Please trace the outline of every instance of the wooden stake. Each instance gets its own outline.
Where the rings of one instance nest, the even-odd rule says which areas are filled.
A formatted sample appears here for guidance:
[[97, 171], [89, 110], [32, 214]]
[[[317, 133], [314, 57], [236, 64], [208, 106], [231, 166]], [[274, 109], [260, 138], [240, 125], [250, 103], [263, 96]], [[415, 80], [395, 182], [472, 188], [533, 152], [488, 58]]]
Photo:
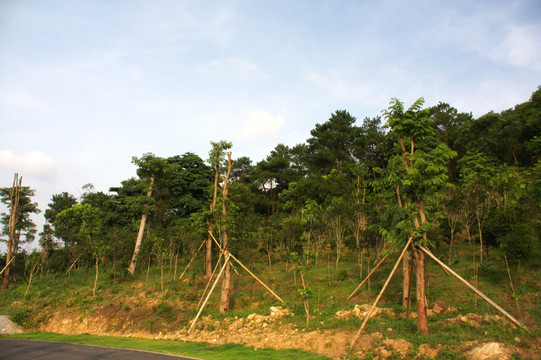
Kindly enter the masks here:
[[517, 306], [517, 310], [520, 312], [521, 311], [520, 308], [518, 301], [516, 297], [515, 287], [514, 287], [511, 276], [510, 271], [508, 264], [507, 258], [508, 257], [504, 256], [506, 264], [506, 266], [509, 278], [510, 285], [513, 292], [513, 297], [515, 301]]
[[246, 271], [257, 281], [268, 291], [277, 299], [283, 304], [286, 303], [275, 293], [262, 281], [246, 267], [234, 256], [231, 253], [230, 255], [233, 260], [234, 260]]
[[2, 274], [11, 263], [12, 262], [14, 261], [15, 257], [11, 258], [11, 259], [0, 272], [0, 276]]
[[378, 263], [374, 268], [365, 278], [361, 283], [349, 296], [346, 300], [347, 301], [349, 301], [358, 291], [371, 276], [383, 262], [388, 256], [390, 254], [386, 254]]
[[66, 270], [66, 274], [69, 274], [72, 269], [75, 265], [78, 260], [79, 260], [80, 256], [80, 254], [71, 265], [67, 271]]
[[[277, 299], [283, 304], [286, 303], [276, 294], [254, 274], [238, 260], [235, 256], [228, 252], [226, 253], [233, 259], [246, 271], [257, 281]], [[220, 249], [221, 249], [220, 245], [218, 243], [212, 234], [213, 233], [209, 233], [216, 244]]]
[[212, 282], [212, 280], [216, 271], [219, 267], [220, 262], [223, 255], [223, 252], [221, 252], [215, 266], [213, 271], [208, 281], [203, 293], [197, 306], [198, 309], [209, 287]]
[[192, 330], [208, 301], [220, 278], [221, 278], [222, 274], [226, 267], [230, 259], [229, 256], [231, 255], [227, 254], [223, 265], [215, 281], [208, 294], [198, 312], [196, 316], [193, 320], [191, 325], [188, 331], [188, 333]]
[[186, 272], [197, 255], [200, 250], [203, 246], [205, 244], [206, 240], [204, 240], [199, 247], [192, 258], [188, 264], [185, 269], [179, 277], [178, 280], [180, 281]]
[[446, 268], [453, 275], [457, 278], [465, 285], [477, 294], [513, 322], [527, 330], [529, 329], [525, 326], [516, 319], [497, 304], [468, 282], [446, 265], [442, 262], [425, 247], [418, 247], [441, 266], [441, 267]]
[[360, 328], [352, 342], [350, 346], [350, 351], [352, 351], [362, 332], [373, 312], [377, 304], [382, 296], [394, 274], [404, 255], [411, 243], [415, 234], [413, 234], [409, 239], [405, 247], [404, 248], [391, 272], [384, 285], [378, 296], [372, 306], [369, 312], [366, 316]]

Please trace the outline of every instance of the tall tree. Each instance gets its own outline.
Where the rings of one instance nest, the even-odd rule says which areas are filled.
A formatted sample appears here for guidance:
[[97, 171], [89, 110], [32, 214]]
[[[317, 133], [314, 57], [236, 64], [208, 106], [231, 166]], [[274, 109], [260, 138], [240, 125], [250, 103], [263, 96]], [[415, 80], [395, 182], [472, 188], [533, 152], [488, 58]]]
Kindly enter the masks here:
[[[221, 233], [221, 244], [222, 248], [225, 252], [229, 251], [228, 227], [227, 220], [227, 212], [228, 184], [233, 163], [231, 159], [231, 152], [227, 152], [227, 171], [223, 180], [222, 197]], [[228, 311], [230, 306], [231, 280], [231, 275], [230, 262], [227, 262], [224, 274], [220, 304], [220, 310], [223, 314]]]
[[[35, 191], [29, 187], [22, 186], [22, 177], [20, 177], [17, 184], [14, 181], [14, 186], [10, 188], [0, 188], [0, 198], [2, 202], [7, 205], [10, 210], [10, 214], [2, 214], [1, 218], [1, 222], [3, 226], [3, 233], [9, 236], [8, 241], [8, 252], [13, 258], [18, 252], [22, 236], [24, 236], [26, 242], [28, 243], [33, 241], [37, 232], [36, 226], [31, 218], [31, 214], [37, 214], [41, 212], [38, 208], [38, 204], [32, 201], [32, 197], [35, 195]], [[8, 285], [4, 282], [4, 286], [6, 289]], [[6, 269], [6, 274], [10, 271]], [[7, 275], [3, 278], [6, 279]]]
[[344, 110], [339, 110], [332, 114], [330, 119], [326, 122], [322, 124], [316, 124], [315, 128], [311, 131], [311, 138], [307, 139], [308, 145], [310, 167], [313, 173], [325, 175], [331, 172], [331, 170], [355, 162], [359, 158], [362, 147], [361, 141], [364, 139], [361, 135], [362, 129], [355, 125], [356, 119], [348, 112]]
[[[211, 142], [211, 149], [209, 152], [209, 157], [208, 161], [214, 170], [214, 177], [213, 196], [212, 201], [209, 207], [210, 213], [206, 220], [207, 224], [208, 232], [214, 236], [214, 229], [215, 223], [214, 219], [217, 201], [219, 184], [220, 184], [220, 178], [223, 171], [223, 158], [225, 151], [232, 147], [232, 143], [222, 140], [218, 142]], [[206, 241], [206, 251], [205, 260], [206, 276], [210, 277], [212, 273], [212, 244], [213, 240], [210, 234]]]
[[132, 162], [138, 166], [137, 172], [138, 176], [142, 179], [148, 180], [148, 189], [146, 195], [147, 200], [144, 206], [143, 212], [141, 216], [141, 220], [137, 236], [133, 254], [130, 265], [128, 269], [129, 273], [133, 275], [135, 271], [142, 241], [145, 227], [148, 215], [148, 210], [156, 179], [163, 177], [171, 167], [166, 162], [163, 158], [160, 158], [151, 153], [146, 153], [141, 158], [133, 157]]
[[390, 158], [387, 167], [387, 181], [389, 192], [397, 201], [397, 216], [394, 229], [389, 232], [400, 244], [404, 244], [405, 240], [415, 234], [412, 252], [415, 263], [416, 277], [417, 325], [419, 331], [428, 335], [425, 289], [425, 257], [419, 246], [431, 245], [427, 233], [433, 225], [435, 218], [435, 212], [432, 206], [443, 196], [441, 191], [447, 184], [448, 179], [447, 170], [448, 163], [456, 154], [443, 143], [437, 141], [435, 137], [432, 122], [427, 109], [422, 109], [425, 100], [421, 97], [409, 109], [405, 110], [402, 102], [397, 99], [393, 98], [388, 109], [384, 111], [388, 126], [397, 140], [398, 151], [394, 157]]
[[49, 224], [53, 224], [56, 217], [60, 212], [66, 209], [70, 208], [78, 203], [77, 198], [67, 192], [61, 192], [63, 193], [51, 195], [51, 201], [48, 205], [48, 209], [45, 210], [44, 215], [46, 220]]

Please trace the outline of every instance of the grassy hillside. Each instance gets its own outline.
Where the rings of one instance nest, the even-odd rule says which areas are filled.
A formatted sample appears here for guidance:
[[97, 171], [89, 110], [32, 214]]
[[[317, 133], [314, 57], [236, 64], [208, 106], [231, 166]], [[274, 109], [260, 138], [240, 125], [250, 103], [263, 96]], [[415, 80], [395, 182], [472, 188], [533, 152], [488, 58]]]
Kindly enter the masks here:
[[[264, 265], [264, 260], [240, 259], [284, 300], [293, 316], [271, 317], [269, 307], [282, 305], [237, 265], [233, 278], [232, 310], [224, 315], [217, 311], [220, 285], [215, 291], [194, 331], [187, 335], [187, 329], [197, 312], [197, 306], [207, 282], [203, 275], [202, 259], [196, 259], [182, 280], [177, 279], [189, 260], [179, 260], [175, 276], [175, 265], [165, 268], [162, 292], [161, 269], [141, 267], [135, 276], [113, 279], [110, 269], [101, 269], [97, 290], [93, 297], [94, 269], [76, 269], [68, 275], [37, 274], [25, 296], [27, 285], [22, 279], [0, 294], [0, 313], [7, 314], [26, 329], [73, 334], [83, 333], [173, 340], [177, 339], [203, 341], [218, 344], [231, 342], [247, 344], [260, 348], [270, 347], [303, 349], [332, 357], [368, 358], [382, 354], [383, 348], [389, 350], [392, 357], [400, 358], [400, 350], [392, 349], [387, 340], [402, 339], [411, 344], [407, 349], [408, 357], [422, 353], [421, 358], [430, 356], [420, 350], [427, 347], [438, 351], [438, 358], [459, 358], [476, 345], [492, 342], [503, 343], [515, 358], [535, 358], [540, 356], [541, 312], [541, 269], [534, 264], [519, 269], [515, 297], [512, 292], [504, 260], [497, 251], [491, 252], [489, 259], [480, 267], [478, 280], [474, 278], [472, 259], [466, 246], [451, 266], [456, 271], [527, 326], [530, 332], [514, 326], [492, 307], [453, 277], [447, 276], [434, 261], [427, 261], [427, 298], [430, 309], [437, 302], [443, 303], [444, 311], [429, 316], [430, 335], [424, 336], [417, 332], [415, 319], [406, 317], [402, 305], [401, 270], [396, 274], [378, 306], [387, 310], [370, 320], [364, 331], [366, 335], [358, 350], [349, 355], [346, 349], [363, 320], [344, 311], [341, 318], [335, 314], [341, 310], [351, 311], [356, 304], [372, 304], [380, 290], [397, 258], [397, 253], [392, 254], [350, 302], [345, 300], [360, 282], [359, 269], [353, 254], [342, 257], [337, 270], [331, 252], [321, 254], [316, 265], [305, 277], [312, 294], [309, 300], [311, 319], [307, 329], [305, 310], [297, 289], [301, 287], [300, 276], [289, 263], [277, 262], [271, 267]], [[442, 249], [434, 252], [441, 258], [446, 257]], [[363, 276], [367, 274], [367, 263], [365, 258]]]

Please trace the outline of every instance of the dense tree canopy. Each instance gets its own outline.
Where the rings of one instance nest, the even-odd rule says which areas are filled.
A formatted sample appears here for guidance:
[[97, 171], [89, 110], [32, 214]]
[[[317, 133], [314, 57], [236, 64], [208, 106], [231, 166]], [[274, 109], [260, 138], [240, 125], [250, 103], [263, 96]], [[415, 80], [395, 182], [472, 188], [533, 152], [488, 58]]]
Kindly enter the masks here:
[[[75, 261], [91, 266], [100, 259], [117, 271], [128, 268], [135, 244], [139, 241], [138, 262], [164, 261], [193, 251], [207, 239], [207, 262], [216, 257], [218, 250], [209, 236], [209, 231], [219, 242], [227, 223], [228, 249], [233, 253], [254, 259], [263, 253], [268, 264], [276, 260], [290, 261], [290, 253], [327, 251], [333, 254], [337, 269], [345, 253], [360, 257], [367, 252], [380, 253], [385, 246], [402, 246], [415, 232], [415, 246], [449, 247], [449, 261], [453, 259], [452, 242], [459, 240], [469, 245], [476, 261], [482, 259], [490, 247], [500, 247], [509, 258], [515, 271], [531, 257], [541, 255], [540, 233], [541, 229], [541, 90], [536, 90], [528, 101], [500, 113], [490, 112], [477, 118], [443, 102], [427, 109], [421, 98], [408, 108], [397, 99], [392, 99], [388, 108], [382, 111], [382, 117], [366, 118], [361, 123], [346, 110], [338, 110], [326, 121], [316, 124], [306, 142], [292, 146], [279, 144], [263, 159], [254, 164], [248, 156], [232, 159], [230, 170], [225, 155], [232, 145], [229, 141], [212, 142], [207, 161], [190, 152], [165, 158], [149, 153], [133, 158], [138, 177], [127, 179], [107, 193], [97, 192], [87, 185], [81, 200], [66, 192], [53, 195], [44, 214], [48, 224], [41, 234], [41, 243], [54, 265], [49, 268], [62, 272]], [[28, 215], [38, 211], [31, 199], [34, 191], [25, 187], [18, 227], [30, 237], [35, 233]], [[1, 193], [4, 202], [10, 188], [2, 188]], [[222, 211], [224, 203], [228, 213]]]

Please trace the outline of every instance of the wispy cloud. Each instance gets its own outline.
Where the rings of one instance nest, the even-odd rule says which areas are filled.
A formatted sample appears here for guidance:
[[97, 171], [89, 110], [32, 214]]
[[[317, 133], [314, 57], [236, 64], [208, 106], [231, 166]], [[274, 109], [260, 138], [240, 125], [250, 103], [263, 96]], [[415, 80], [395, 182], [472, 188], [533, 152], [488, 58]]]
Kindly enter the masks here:
[[52, 157], [39, 151], [33, 151], [20, 155], [15, 154], [9, 150], [2, 150], [0, 153], [0, 166], [12, 171], [18, 172], [21, 174], [38, 175], [47, 175], [54, 171], [55, 163]]
[[532, 26], [513, 25], [508, 28], [507, 33], [497, 46], [488, 52], [488, 56], [494, 60], [504, 62], [513, 65], [529, 67], [536, 70], [541, 70], [541, 33], [536, 27]]
[[257, 65], [250, 61], [238, 58], [230, 58], [223, 60], [216, 60], [209, 62], [205, 64], [200, 67], [201, 72], [206, 75], [215, 75], [233, 78], [237, 78], [244, 79], [249, 77], [252, 75], [260, 72], [260, 69]]
[[277, 134], [284, 124], [285, 120], [282, 115], [278, 115], [274, 116], [262, 110], [256, 110], [247, 113], [241, 131], [243, 137], [247, 139], [273, 139], [277, 138]]

